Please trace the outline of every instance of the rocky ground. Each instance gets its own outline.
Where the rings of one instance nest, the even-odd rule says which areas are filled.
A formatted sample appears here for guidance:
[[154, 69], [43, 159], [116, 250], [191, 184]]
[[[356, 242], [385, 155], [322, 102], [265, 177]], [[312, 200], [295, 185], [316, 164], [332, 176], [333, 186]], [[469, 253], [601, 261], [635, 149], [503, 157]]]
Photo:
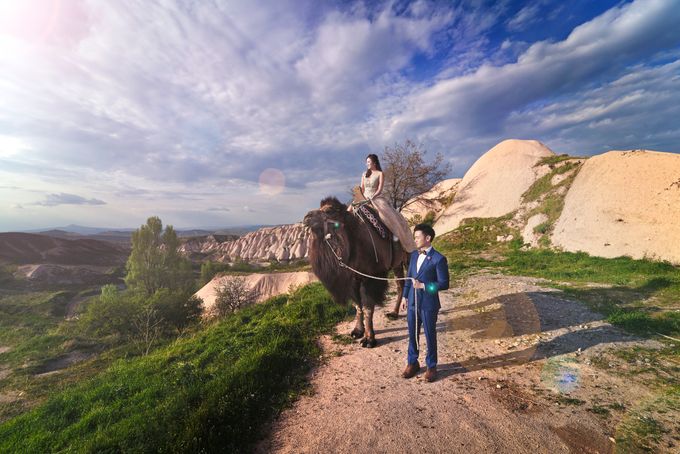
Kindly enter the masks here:
[[[257, 452], [301, 453], [334, 452], [402, 452], [567, 453], [571, 452], [602, 453], [614, 452], [621, 424], [652, 397], [650, 388], [622, 373], [628, 365], [607, 352], [636, 345], [649, 349], [661, 348], [659, 342], [637, 339], [611, 326], [580, 303], [569, 300], [537, 279], [481, 273], [469, 277], [442, 295], [442, 309], [438, 320], [439, 380], [427, 384], [422, 374], [408, 381], [400, 377], [405, 364], [407, 342], [406, 321], [404, 317], [389, 322], [379, 309], [375, 317], [378, 346], [370, 350], [329, 336], [320, 339], [323, 352], [320, 364], [310, 375], [310, 390], [279, 416], [270, 429], [269, 436], [258, 445]], [[663, 452], [673, 452], [680, 427], [674, 427], [674, 432], [666, 434], [655, 448]], [[344, 322], [336, 330], [343, 335], [351, 331], [351, 322]], [[666, 415], [666, 425], [677, 425], [677, 413]], [[607, 368], [595, 367], [605, 361]]]

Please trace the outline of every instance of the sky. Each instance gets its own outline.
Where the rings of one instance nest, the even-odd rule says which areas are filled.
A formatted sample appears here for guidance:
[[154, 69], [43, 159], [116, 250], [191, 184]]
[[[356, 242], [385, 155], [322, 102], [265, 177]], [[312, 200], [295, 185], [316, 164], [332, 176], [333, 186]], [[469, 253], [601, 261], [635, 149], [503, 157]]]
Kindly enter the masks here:
[[474, 161], [500, 141], [510, 138], [539, 140], [555, 152], [588, 157], [611, 150], [648, 149], [680, 153], [680, 0], [593, 1], [589, 0], [368, 2], [296, 0], [247, 1], [227, 0], [0, 0], [0, 231], [38, 229], [72, 224], [114, 228], [137, 227], [154, 215], [177, 228], [296, 223], [327, 194], [348, 200], [348, 188], [359, 183], [366, 156], [409, 139], [421, 144], [429, 160], [440, 152], [452, 166], [450, 177], [462, 177]]

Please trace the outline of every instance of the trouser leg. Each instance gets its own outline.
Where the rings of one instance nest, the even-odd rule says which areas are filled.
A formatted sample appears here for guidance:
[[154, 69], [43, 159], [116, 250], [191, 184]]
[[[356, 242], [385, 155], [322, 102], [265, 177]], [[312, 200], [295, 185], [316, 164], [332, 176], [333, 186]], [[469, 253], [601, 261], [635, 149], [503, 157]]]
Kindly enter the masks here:
[[422, 324], [422, 318], [418, 316], [418, 325], [416, 330], [416, 322], [415, 311], [413, 307], [409, 307], [407, 310], [407, 322], [408, 326], [409, 340], [407, 362], [409, 364], [415, 364], [418, 360], [419, 352], [416, 343], [416, 335], [420, 332], [420, 328]]
[[438, 310], [431, 311], [421, 310], [420, 315], [422, 319], [427, 346], [426, 362], [427, 368], [434, 368], [437, 364], [437, 348], [436, 325], [438, 313]]

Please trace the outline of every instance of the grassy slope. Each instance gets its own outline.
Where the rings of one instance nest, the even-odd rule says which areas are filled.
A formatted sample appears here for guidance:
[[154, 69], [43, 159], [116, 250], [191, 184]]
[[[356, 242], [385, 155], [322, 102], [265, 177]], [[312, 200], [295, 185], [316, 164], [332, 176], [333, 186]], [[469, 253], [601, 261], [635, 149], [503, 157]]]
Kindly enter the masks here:
[[263, 304], [248, 308], [188, 338], [180, 340], [143, 358], [119, 361], [105, 372], [71, 389], [52, 396], [45, 404], [0, 426], [0, 452], [97, 451], [162, 451], [166, 452], [208, 450], [242, 451], [246, 449], [257, 439], [261, 426], [300, 389], [311, 358], [317, 353], [314, 339], [321, 331], [327, 331], [345, 316], [345, 310], [332, 304], [327, 294], [318, 283], [301, 289], [289, 298], [284, 296], [274, 298]]

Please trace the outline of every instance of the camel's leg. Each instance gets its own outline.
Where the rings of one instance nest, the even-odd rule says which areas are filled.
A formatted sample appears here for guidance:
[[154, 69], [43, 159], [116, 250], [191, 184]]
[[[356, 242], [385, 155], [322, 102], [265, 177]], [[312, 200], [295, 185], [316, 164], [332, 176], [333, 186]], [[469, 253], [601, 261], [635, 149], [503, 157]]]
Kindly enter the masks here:
[[363, 338], [365, 332], [364, 327], [364, 312], [361, 306], [355, 303], [353, 303], [356, 310], [355, 321], [354, 329], [351, 331], [350, 336], [356, 339]]
[[[401, 304], [403, 298], [402, 295], [405, 281], [401, 280], [397, 280], [397, 296], [395, 302], [391, 311], [385, 314], [388, 319], [395, 320], [398, 318]], [[402, 264], [400, 264], [393, 269], [396, 278], [403, 278], [405, 273]]]
[[361, 341], [361, 346], [371, 348], [376, 346], [377, 344], [373, 327], [373, 318], [374, 308], [371, 304], [371, 306], [364, 309], [365, 314], [364, 319], [365, 334], [363, 339]]
[[361, 303], [364, 313], [364, 336], [361, 340], [362, 347], [367, 347], [372, 348], [377, 344], [373, 327], [373, 317], [375, 301], [373, 301], [366, 288], [367, 282], [363, 282], [360, 288], [360, 293]]

